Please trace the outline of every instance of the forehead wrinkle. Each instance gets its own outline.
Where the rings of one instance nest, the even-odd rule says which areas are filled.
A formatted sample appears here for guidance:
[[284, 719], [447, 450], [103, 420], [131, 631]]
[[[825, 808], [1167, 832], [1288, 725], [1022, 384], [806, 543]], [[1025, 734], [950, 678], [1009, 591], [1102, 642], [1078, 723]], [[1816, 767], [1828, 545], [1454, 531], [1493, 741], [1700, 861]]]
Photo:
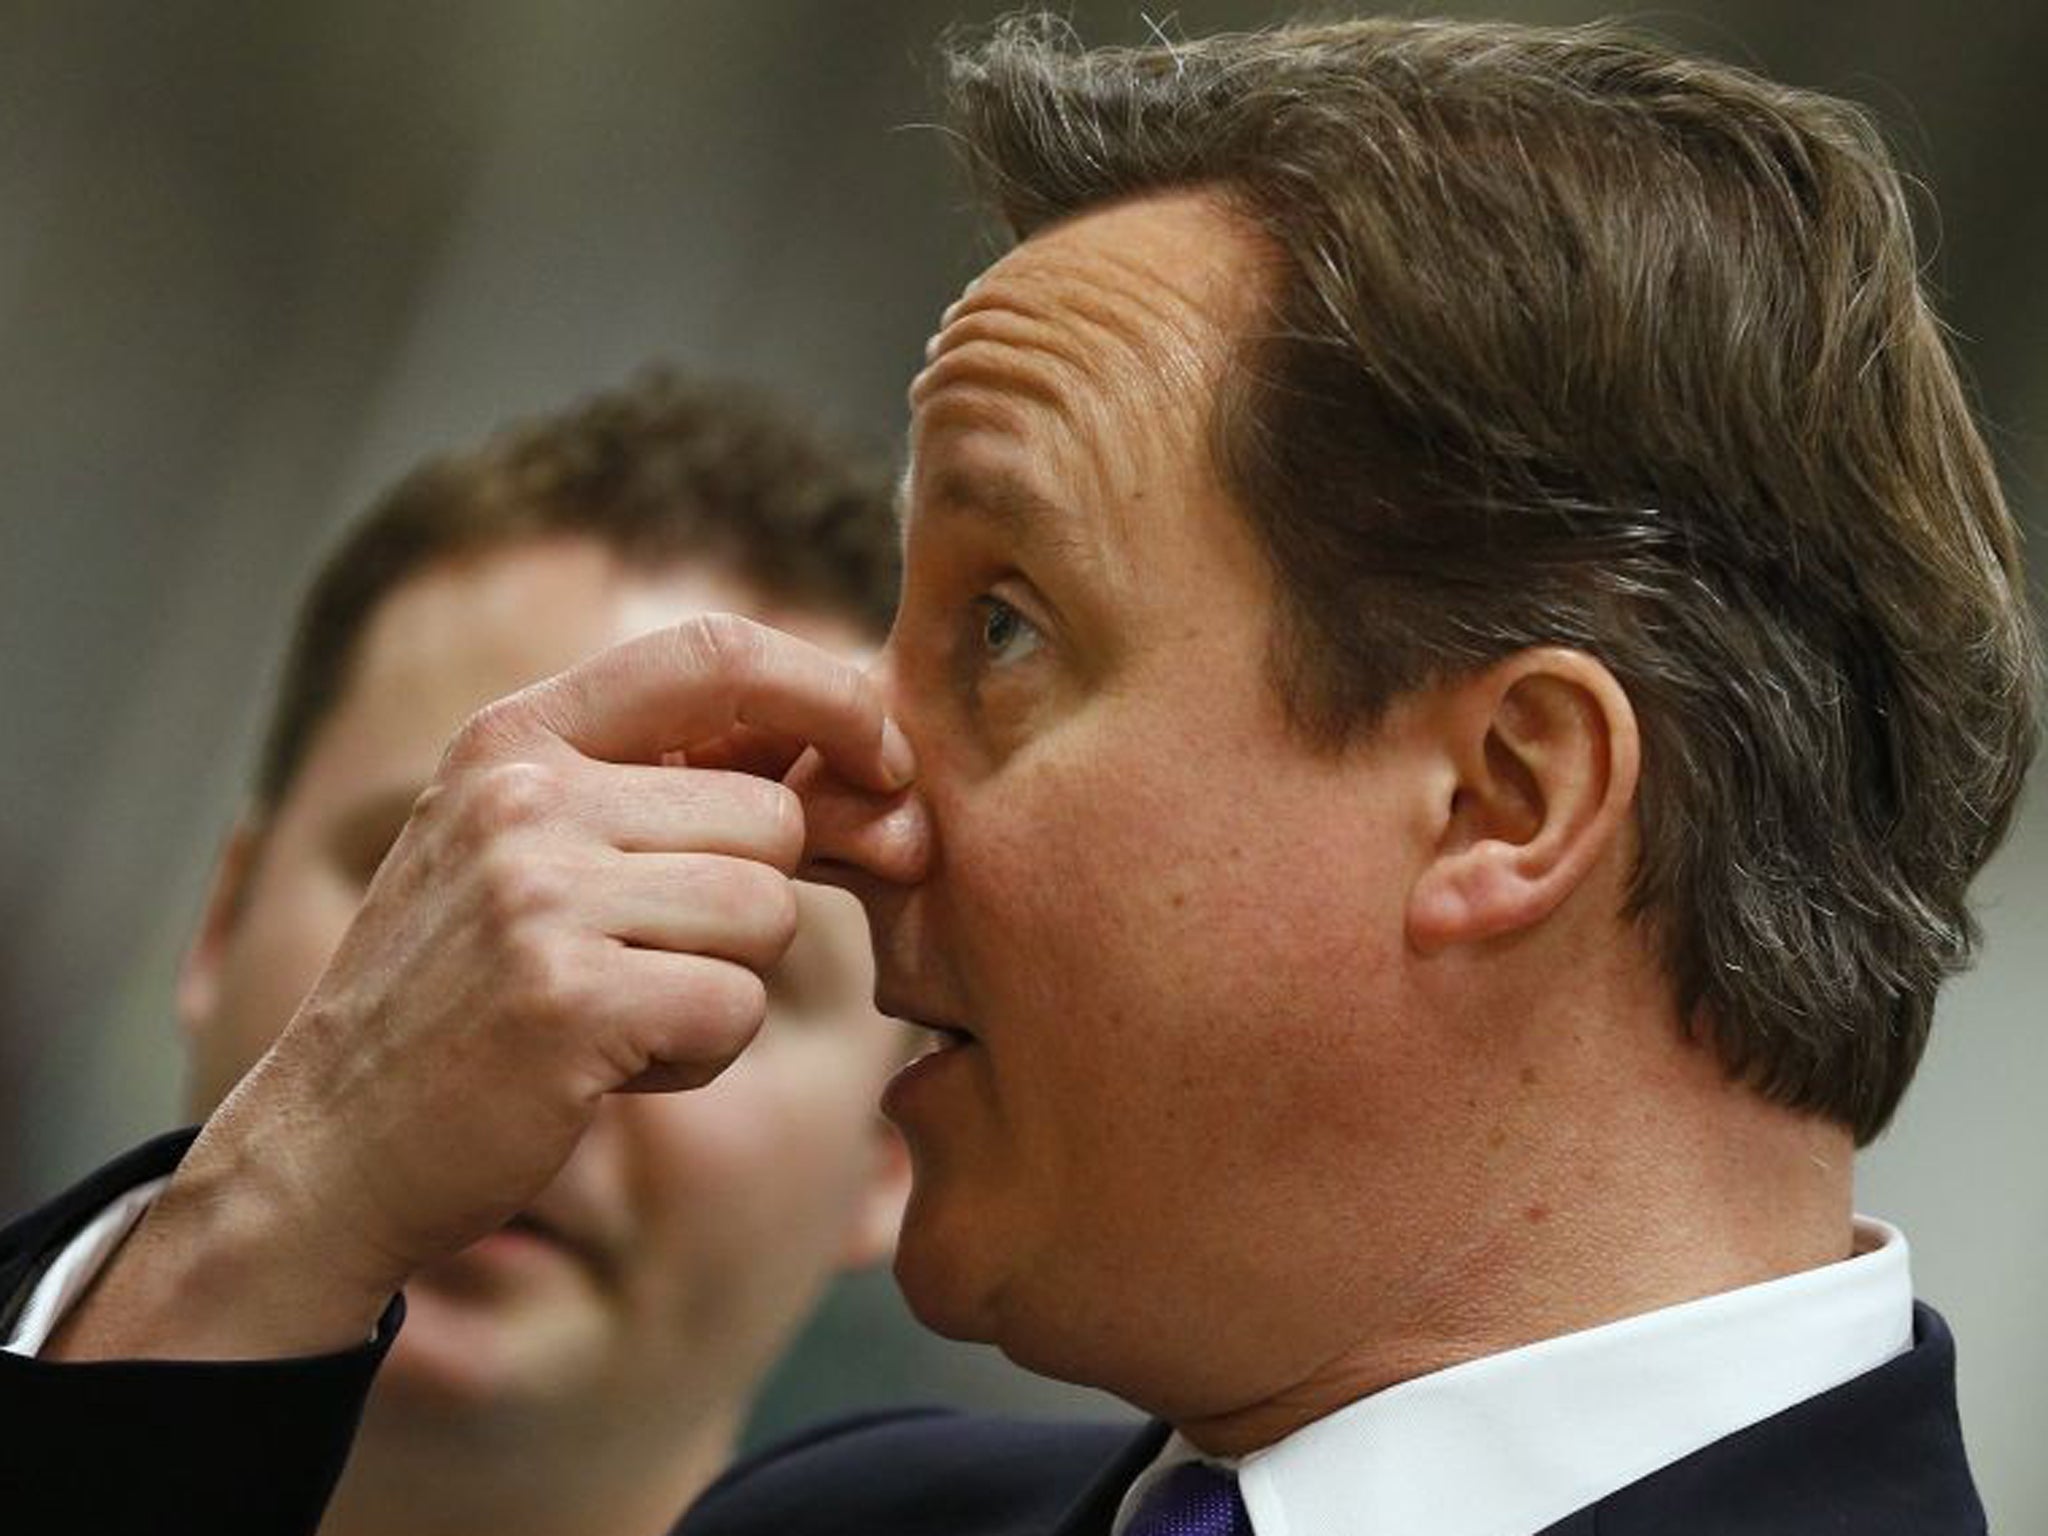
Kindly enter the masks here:
[[1208, 290], [1138, 253], [1098, 240], [1081, 252], [1064, 248], [1055, 233], [1017, 248], [1007, 271], [1001, 266], [956, 305], [948, 320], [963, 321], [998, 307], [1039, 321], [1038, 340], [1044, 350], [1086, 381], [1098, 379], [1106, 353], [1142, 373], [1164, 373], [1177, 389], [1214, 376], [1226, 349], [1222, 318], [1211, 313]]
[[1107, 354], [1142, 373], [1165, 374], [1177, 399], [1185, 386], [1217, 378], [1227, 349], [1228, 318], [1216, 311], [1229, 264], [1211, 260], [1177, 264], [1060, 226], [1019, 246], [980, 279], [947, 310], [934, 349], [935, 359], [966, 343], [985, 339], [1025, 348], [1053, 362], [1055, 372], [1038, 382], [1052, 386], [1074, 379], [1084, 383], [1097, 379]]
[[[922, 442], [929, 434], [988, 428], [1000, 435], [1024, 440], [1032, 435], [1027, 413], [1035, 409], [1069, 451], [1060, 456], [1072, 466], [1088, 463], [1087, 444], [1100, 438], [1100, 410], [1087, 347], [1074, 345], [1072, 326], [1059, 324], [1057, 308], [1039, 305], [1029, 292], [1017, 293], [986, 281], [949, 311], [928, 363], [912, 383], [913, 463], [925, 457]], [[1026, 509], [1055, 514], [1055, 503], [1032, 490], [1015, 471], [1001, 470], [992, 476], [968, 470], [949, 474], [939, 487], [947, 501], [1001, 513]], [[1038, 515], [1029, 520], [1041, 543], [1074, 554], [1080, 547], [1070, 531], [1051, 536], [1055, 516]], [[1021, 516], [999, 516], [997, 520], [1009, 533], [1027, 531]], [[986, 502], [990, 486], [1001, 490], [993, 507]]]
[[1018, 316], [977, 316], [948, 327], [927, 366], [915, 377], [908, 396], [913, 410], [935, 409], [943, 403], [942, 396], [985, 391], [1016, 396], [1063, 415], [1068, 391], [1062, 388], [1063, 377], [1075, 371], [1052, 342], [1050, 327], [1014, 323]]
[[1224, 329], [1220, 317], [1211, 313], [1207, 294], [1182, 282], [1143, 257], [1114, 246], [1097, 245], [1092, 265], [1107, 269], [1116, 281], [1109, 283], [1085, 274], [1070, 294], [1070, 305], [1079, 320], [1139, 363], [1166, 363], [1170, 372], [1205, 376], [1223, 355]]
[[[1173, 225], [1110, 233], [1107, 222], [1124, 216], [1116, 207], [1052, 227], [1023, 242], [973, 283], [945, 313], [931, 347], [932, 362], [911, 388], [917, 435], [927, 430], [986, 425], [1005, 435], [1029, 438], [1033, 417], [1054, 427], [1066, 448], [1025, 473], [1027, 483], [1044, 469], [1076, 533], [1095, 523], [1117, 532], [1085, 543], [1092, 564], [1118, 586], [1142, 577], [1143, 551], [1128, 535], [1139, 503], [1146, 495], [1207, 494], [1218, 486], [1207, 421], [1258, 292], [1265, 287], [1269, 252], [1255, 230], [1210, 196], [1190, 196], [1194, 219], [1168, 208]], [[1219, 239], [1217, 212], [1229, 221]]]
[[[1244, 320], [1245, 254], [1258, 270], [1260, 252], [1204, 246], [1189, 255], [1177, 245], [1170, 257], [1151, 245], [1106, 238], [1086, 219], [1047, 231], [1021, 246], [982, 284], [1013, 289], [1009, 302], [1057, 312], [1074, 342], [1063, 350], [1086, 382], [1064, 422], [1092, 446], [1102, 510], [1122, 522], [1125, 498], [1169, 467], [1157, 461], [1160, 407], [1178, 416], [1191, 459], [1178, 468], [1200, 481], [1214, 482], [1215, 468], [1207, 448], [1208, 417], [1229, 365], [1235, 337]], [[957, 305], [963, 315], [978, 307], [985, 294], [977, 288]], [[1143, 401], [1147, 420], [1130, 420], [1129, 399]]]
[[1047, 311], [1021, 296], [1013, 300], [1001, 287], [983, 280], [976, 292], [948, 309], [943, 327], [932, 343], [930, 360], [913, 381], [909, 394], [914, 438], [937, 426], [986, 427], [1012, 436], [1029, 434], [1024, 412], [1037, 408], [1071, 441], [1085, 438], [1084, 424], [1075, 414], [1086, 402], [1088, 377], [1085, 360], [1068, 344], [1068, 335]]

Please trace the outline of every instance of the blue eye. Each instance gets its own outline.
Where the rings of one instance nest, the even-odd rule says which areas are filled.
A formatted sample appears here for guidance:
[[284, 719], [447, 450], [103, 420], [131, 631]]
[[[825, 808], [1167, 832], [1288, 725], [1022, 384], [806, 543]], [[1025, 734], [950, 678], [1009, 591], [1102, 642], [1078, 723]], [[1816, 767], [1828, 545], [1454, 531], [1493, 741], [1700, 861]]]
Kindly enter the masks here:
[[1036, 627], [1013, 606], [997, 597], [985, 595], [974, 600], [979, 622], [979, 642], [984, 659], [1000, 662], [1014, 660], [1036, 648], [1040, 640]]

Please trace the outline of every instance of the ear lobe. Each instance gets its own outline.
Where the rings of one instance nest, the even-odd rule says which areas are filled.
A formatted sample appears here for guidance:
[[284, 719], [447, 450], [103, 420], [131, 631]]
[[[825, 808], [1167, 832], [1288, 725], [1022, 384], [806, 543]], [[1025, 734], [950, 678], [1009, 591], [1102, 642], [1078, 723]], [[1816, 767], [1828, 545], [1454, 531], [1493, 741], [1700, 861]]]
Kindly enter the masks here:
[[889, 1259], [894, 1253], [911, 1186], [911, 1166], [906, 1143], [892, 1124], [876, 1114], [871, 1168], [839, 1258], [840, 1268], [847, 1270], [869, 1267]]
[[222, 844], [197, 931], [182, 958], [176, 988], [176, 1007], [181, 1022], [188, 1035], [197, 1032], [212, 1018], [218, 1006], [221, 974], [228, 946], [239, 924], [265, 831], [254, 815], [244, 813]]
[[1434, 855], [1411, 889], [1407, 915], [1408, 942], [1426, 954], [1531, 928], [1556, 910], [1625, 834], [1639, 776], [1640, 745], [1636, 717], [1624, 691], [1605, 666], [1587, 654], [1555, 647], [1523, 651], [1448, 690], [1441, 713], [1457, 780]]

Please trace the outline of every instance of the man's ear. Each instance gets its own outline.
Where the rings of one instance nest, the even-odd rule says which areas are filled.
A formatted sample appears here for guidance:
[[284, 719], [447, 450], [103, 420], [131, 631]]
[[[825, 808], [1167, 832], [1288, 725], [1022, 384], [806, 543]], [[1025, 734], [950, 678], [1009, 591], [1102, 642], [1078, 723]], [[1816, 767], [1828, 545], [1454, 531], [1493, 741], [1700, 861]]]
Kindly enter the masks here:
[[189, 1036], [212, 1018], [218, 1006], [222, 971], [228, 947], [243, 913], [263, 837], [263, 826], [253, 812], [242, 814], [221, 846], [198, 928], [181, 961], [176, 990], [176, 1004], [180, 1021]]
[[907, 1147], [895, 1126], [878, 1114], [874, 1118], [871, 1166], [840, 1255], [840, 1266], [851, 1271], [887, 1261], [894, 1253], [911, 1186], [911, 1166]]
[[1640, 742], [1636, 716], [1624, 690], [1604, 665], [1582, 651], [1546, 647], [1523, 651], [1446, 688], [1432, 706], [1448, 757], [1452, 792], [1441, 813], [1435, 852], [1411, 888], [1406, 918], [1409, 943], [1425, 954], [1526, 929], [1544, 920], [1574, 891], [1609, 851], [1625, 840], [1640, 775]]

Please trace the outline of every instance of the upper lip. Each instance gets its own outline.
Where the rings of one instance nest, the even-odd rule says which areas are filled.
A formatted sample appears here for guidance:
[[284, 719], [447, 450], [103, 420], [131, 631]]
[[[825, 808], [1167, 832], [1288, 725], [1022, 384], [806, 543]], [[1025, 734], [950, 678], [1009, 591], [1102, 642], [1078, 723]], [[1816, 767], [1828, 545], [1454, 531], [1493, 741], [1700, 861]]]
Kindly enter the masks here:
[[878, 989], [874, 1000], [876, 1009], [884, 1015], [921, 1028], [970, 1040], [976, 1038], [973, 1030], [934, 1011], [921, 1009], [907, 998]]

